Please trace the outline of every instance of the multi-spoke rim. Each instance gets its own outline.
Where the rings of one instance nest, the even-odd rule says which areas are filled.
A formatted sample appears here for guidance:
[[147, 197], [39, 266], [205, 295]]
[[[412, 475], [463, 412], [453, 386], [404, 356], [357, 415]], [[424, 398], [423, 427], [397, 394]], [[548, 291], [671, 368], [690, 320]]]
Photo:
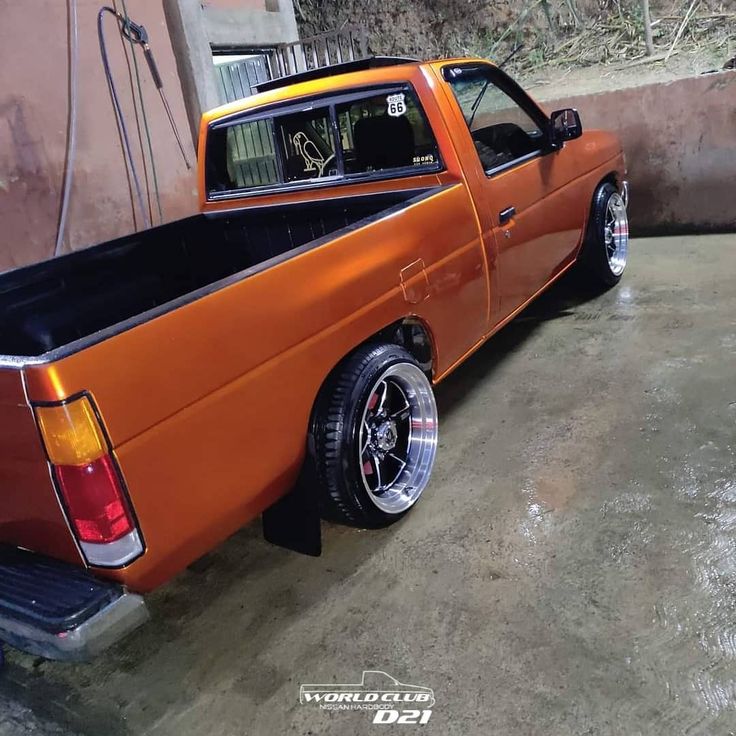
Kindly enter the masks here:
[[621, 275], [626, 266], [628, 251], [629, 234], [628, 221], [625, 202], [619, 193], [613, 193], [608, 200], [606, 211], [604, 229], [604, 236], [607, 260], [612, 273], [616, 276]]
[[369, 393], [359, 426], [357, 452], [362, 481], [370, 499], [381, 510], [390, 514], [403, 513], [416, 502], [428, 483], [436, 452], [438, 432], [437, 411], [431, 385], [419, 367], [408, 363], [399, 363], [390, 367], [377, 379]]

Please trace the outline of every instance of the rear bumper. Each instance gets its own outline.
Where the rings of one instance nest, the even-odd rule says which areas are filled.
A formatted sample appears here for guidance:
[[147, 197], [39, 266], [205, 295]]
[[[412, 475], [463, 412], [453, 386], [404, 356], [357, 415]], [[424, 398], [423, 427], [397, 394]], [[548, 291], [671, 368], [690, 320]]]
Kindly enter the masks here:
[[87, 661], [100, 653], [142, 624], [148, 619], [148, 613], [143, 598], [134, 594], [124, 593], [116, 600], [104, 608], [87, 621], [70, 630], [54, 633], [5, 616], [0, 616], [0, 641], [26, 652], [49, 659], [68, 661]]
[[142, 596], [127, 592], [119, 585], [97, 579], [86, 570], [20, 550], [0, 548], [0, 641], [32, 654], [51, 659], [74, 661], [88, 660], [110, 646], [146, 621], [149, 616]]

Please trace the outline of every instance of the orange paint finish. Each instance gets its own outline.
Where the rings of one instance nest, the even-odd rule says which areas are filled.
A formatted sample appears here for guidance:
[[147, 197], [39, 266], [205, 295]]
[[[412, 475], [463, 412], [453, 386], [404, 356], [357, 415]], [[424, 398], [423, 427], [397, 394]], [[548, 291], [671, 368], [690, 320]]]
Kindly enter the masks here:
[[51, 484], [44, 451], [32, 411], [26, 400], [20, 372], [0, 369], [0, 409], [3, 419], [0, 423], [0, 527], [0, 540], [6, 544], [23, 546], [79, 565], [81, 559], [60, 509], [59, 501]]
[[[416, 318], [426, 325], [432, 339], [434, 378], [440, 380], [533, 296], [554, 280], [574, 261], [581, 241], [591, 197], [597, 184], [612, 173], [623, 179], [623, 160], [616, 140], [606, 134], [594, 132], [491, 178], [485, 176], [458, 107], [441, 78], [441, 68], [450, 61], [375, 69], [283, 87], [205, 114], [200, 139], [200, 185], [202, 210], [207, 211], [444, 185], [444, 189], [393, 214], [337, 234], [332, 240], [52, 363], [41, 363], [25, 367], [27, 392], [31, 402], [57, 401], [87, 390], [98, 407], [126, 483], [147, 552], [125, 569], [98, 572], [143, 592], [158, 586], [264, 510], [292, 487], [304, 459], [309, 421], [315, 398], [327, 375], [352, 349], [398, 319]], [[445, 169], [440, 173], [208, 202], [206, 198], [203, 161], [209, 123], [235, 113], [302, 97], [390, 82], [410, 82], [416, 90], [438, 143]], [[38, 549], [69, 559], [76, 552], [70, 537], [58, 539], [64, 517], [43, 505], [37, 522], [54, 517], [53, 544], [38, 544]], [[17, 400], [25, 431], [35, 430], [25, 399], [0, 382], [0, 400]], [[498, 225], [498, 212], [512, 204], [519, 213], [505, 226]], [[19, 452], [41, 452], [38, 436], [27, 435]], [[7, 438], [0, 435], [1, 472], [7, 472]]]

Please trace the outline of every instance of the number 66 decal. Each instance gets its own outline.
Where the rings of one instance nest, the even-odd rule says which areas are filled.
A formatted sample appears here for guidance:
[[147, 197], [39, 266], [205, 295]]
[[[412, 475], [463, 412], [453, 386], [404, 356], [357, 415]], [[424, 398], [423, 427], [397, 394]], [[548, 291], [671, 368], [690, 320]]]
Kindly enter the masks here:
[[405, 114], [407, 111], [405, 100], [405, 95], [401, 92], [396, 94], [388, 95], [386, 99], [388, 116], [399, 117]]

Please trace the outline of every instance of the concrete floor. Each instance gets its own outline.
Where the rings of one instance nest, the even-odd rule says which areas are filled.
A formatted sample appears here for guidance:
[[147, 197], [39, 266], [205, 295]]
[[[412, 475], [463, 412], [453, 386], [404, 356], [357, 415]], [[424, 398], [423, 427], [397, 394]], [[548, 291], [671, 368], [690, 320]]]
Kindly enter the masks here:
[[266, 545], [255, 526], [244, 531], [150, 599], [153, 621], [92, 666], [67, 666], [12, 653], [0, 681], [0, 734], [11, 736], [39, 733], [233, 735], [376, 733], [366, 712], [327, 712], [298, 703], [300, 683], [357, 681], [363, 669], [383, 669], [403, 682], [434, 688], [437, 703], [424, 733], [472, 735], [658, 734], [726, 734], [736, 732], [736, 235], [634, 241], [628, 274], [616, 290], [584, 300], [569, 281], [557, 286], [439, 387], [442, 443], [433, 481], [420, 505], [401, 524], [376, 533], [326, 526], [324, 557], [314, 560]]

